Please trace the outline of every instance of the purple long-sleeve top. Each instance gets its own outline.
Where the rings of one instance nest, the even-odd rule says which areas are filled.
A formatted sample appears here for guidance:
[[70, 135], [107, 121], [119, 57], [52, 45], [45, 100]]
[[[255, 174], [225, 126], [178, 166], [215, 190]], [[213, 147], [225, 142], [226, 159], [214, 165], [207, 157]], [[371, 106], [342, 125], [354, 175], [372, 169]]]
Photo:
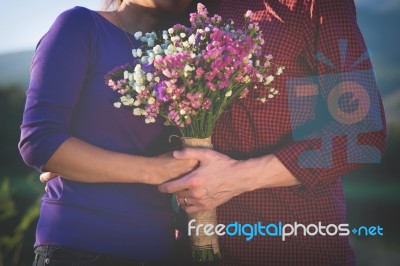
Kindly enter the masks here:
[[[98, 13], [81, 7], [76, 7], [61, 14], [47, 33], [38, 44], [31, 70], [31, 76], [21, 130], [20, 151], [25, 163], [43, 171], [44, 165], [61, 144], [70, 137], [75, 137], [102, 148], [124, 153], [143, 155], [157, 154], [157, 142], [161, 143], [167, 133], [161, 121], [150, 125], [144, 123], [144, 118], [132, 116], [132, 110], [115, 108], [112, 103], [118, 100], [119, 95], [105, 85], [104, 75], [113, 68], [131, 62], [131, 45], [123, 31], [108, 21]], [[131, 184], [103, 183], [93, 184], [74, 182], [60, 176], [48, 182], [49, 192], [43, 196], [37, 229], [35, 246], [44, 245], [57, 245], [80, 250], [136, 259], [153, 260], [164, 259], [171, 255], [174, 243], [173, 216], [168, 195], [159, 193], [156, 187], [143, 184]], [[134, 176], [141, 173], [130, 173]]]

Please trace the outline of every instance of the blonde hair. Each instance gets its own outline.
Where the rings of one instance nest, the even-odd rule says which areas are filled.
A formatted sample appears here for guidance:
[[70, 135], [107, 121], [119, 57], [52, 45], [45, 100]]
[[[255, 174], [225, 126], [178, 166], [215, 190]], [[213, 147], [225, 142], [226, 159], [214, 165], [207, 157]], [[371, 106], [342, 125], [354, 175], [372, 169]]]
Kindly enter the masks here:
[[105, 0], [103, 4], [102, 10], [107, 11], [105, 10], [116, 9], [122, 4], [123, 0]]

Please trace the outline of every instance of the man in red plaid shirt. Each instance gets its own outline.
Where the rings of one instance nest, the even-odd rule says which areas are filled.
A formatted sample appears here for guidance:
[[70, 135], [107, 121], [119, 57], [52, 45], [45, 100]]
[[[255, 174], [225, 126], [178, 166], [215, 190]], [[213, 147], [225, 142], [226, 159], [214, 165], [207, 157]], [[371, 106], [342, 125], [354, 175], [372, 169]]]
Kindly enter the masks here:
[[[214, 11], [226, 19], [233, 19], [237, 25], [243, 23], [243, 14], [252, 9], [254, 18], [259, 23], [265, 38], [265, 52], [274, 55], [274, 63], [285, 66], [284, 74], [273, 81], [281, 94], [265, 104], [256, 101], [257, 95], [237, 100], [229, 111], [222, 116], [213, 135], [214, 150], [187, 149], [174, 153], [177, 159], [196, 159], [202, 162], [199, 168], [181, 179], [161, 185], [160, 190], [164, 192], [177, 192], [178, 196], [185, 199], [183, 208], [188, 212], [197, 212], [217, 208], [218, 222], [225, 225], [237, 222], [241, 224], [273, 223], [292, 224], [339, 225], [345, 223], [346, 205], [340, 177], [361, 166], [365, 163], [378, 162], [384, 149], [386, 137], [384, 113], [365, 44], [356, 21], [356, 12], [353, 0], [266, 0], [262, 1], [220, 0], [219, 7]], [[257, 236], [246, 242], [246, 236], [224, 236], [219, 239], [223, 259], [214, 265], [355, 265], [355, 259], [347, 236], [317, 234], [304, 236], [301, 228], [296, 236], [287, 237], [283, 242], [281, 237]]]

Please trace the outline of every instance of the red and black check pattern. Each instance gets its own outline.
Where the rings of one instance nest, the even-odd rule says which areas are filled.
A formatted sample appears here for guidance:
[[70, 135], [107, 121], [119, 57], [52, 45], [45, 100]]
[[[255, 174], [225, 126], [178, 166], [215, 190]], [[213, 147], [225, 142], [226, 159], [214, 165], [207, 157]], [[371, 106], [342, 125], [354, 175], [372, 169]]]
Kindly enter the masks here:
[[[252, 10], [260, 24], [266, 40], [265, 52], [273, 54], [275, 63], [285, 66], [284, 74], [274, 81], [281, 94], [265, 104], [256, 101], [254, 96], [239, 100], [233, 104], [232, 108], [221, 117], [213, 136], [214, 147], [218, 150], [240, 160], [272, 153], [301, 181], [302, 185], [294, 187], [263, 189], [240, 195], [218, 208], [219, 223], [228, 224], [234, 222], [255, 224], [259, 221], [265, 223], [275, 223], [280, 221], [292, 224], [296, 221], [305, 224], [322, 222], [324, 225], [345, 223], [346, 206], [340, 177], [361, 165], [348, 163], [346, 135], [334, 137], [332, 141], [333, 164], [328, 168], [300, 168], [297, 163], [298, 156], [305, 150], [321, 148], [321, 139], [293, 141], [291, 125], [297, 121], [291, 121], [288, 103], [288, 95], [284, 84], [290, 79], [371, 69], [371, 62], [367, 60], [353, 68], [353, 63], [365, 53], [366, 47], [356, 21], [356, 12], [353, 0], [255, 0], [251, 1], [233, 0], [221, 0], [219, 7], [214, 11], [226, 19], [233, 18], [236, 24], [242, 23], [243, 14], [248, 10]], [[214, 265], [308, 265], [354, 265], [354, 255], [346, 237], [298, 236], [289, 238], [284, 242], [278, 237], [257, 237], [247, 242], [244, 237], [229, 237], [225, 236], [220, 238], [223, 260]], [[358, 143], [375, 146], [383, 153], [386, 137], [385, 130], [356, 135]], [[346, 61], [342, 64], [338, 44], [339, 39], [347, 39], [347, 52]], [[335, 69], [317, 60], [315, 56], [318, 51], [325, 55], [334, 64], [339, 67]], [[376, 108], [382, 117], [381, 128], [385, 129], [383, 107], [378, 104], [370, 108]], [[324, 88], [320, 88], [322, 96], [326, 98]]]

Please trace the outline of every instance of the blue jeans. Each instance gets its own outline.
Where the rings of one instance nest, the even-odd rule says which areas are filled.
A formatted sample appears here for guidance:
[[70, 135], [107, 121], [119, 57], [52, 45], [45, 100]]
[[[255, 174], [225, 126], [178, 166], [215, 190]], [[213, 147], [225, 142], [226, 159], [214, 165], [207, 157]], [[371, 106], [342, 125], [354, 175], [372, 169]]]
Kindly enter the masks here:
[[35, 249], [34, 253], [36, 254], [34, 259], [33, 266], [159, 266], [174, 265], [167, 262], [161, 263], [163, 262], [150, 262], [130, 260], [126, 259], [107, 256], [103, 255], [84, 252], [79, 251], [61, 247], [57, 246], [40, 246]]

